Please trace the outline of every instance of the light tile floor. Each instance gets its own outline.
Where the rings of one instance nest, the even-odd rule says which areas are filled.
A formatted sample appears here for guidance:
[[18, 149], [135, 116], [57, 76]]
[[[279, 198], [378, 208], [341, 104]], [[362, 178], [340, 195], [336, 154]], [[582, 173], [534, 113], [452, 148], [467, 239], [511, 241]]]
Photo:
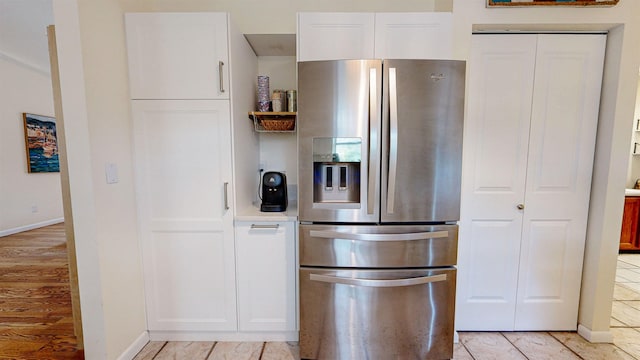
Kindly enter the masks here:
[[[640, 360], [640, 254], [620, 254], [618, 263], [611, 322], [612, 332], [614, 336], [614, 344], [591, 344], [574, 332], [459, 332], [460, 341], [454, 347], [454, 360], [516, 360], [520, 359], [539, 360], [565, 360], [574, 359], [597, 360]], [[298, 359], [296, 344], [274, 343], [225, 343], [151, 342], [136, 356], [135, 360], [167, 359], [212, 360], [216, 359], [289, 360]]]

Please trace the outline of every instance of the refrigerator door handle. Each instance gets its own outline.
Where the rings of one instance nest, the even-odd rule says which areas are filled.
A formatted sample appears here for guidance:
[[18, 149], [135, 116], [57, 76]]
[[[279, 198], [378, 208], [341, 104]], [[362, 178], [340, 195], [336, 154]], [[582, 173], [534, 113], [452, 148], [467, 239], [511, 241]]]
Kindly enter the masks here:
[[389, 162], [387, 194], [387, 214], [394, 214], [395, 189], [397, 166], [398, 152], [398, 113], [397, 98], [396, 75], [396, 68], [389, 68], [389, 109], [390, 113], [389, 118]]
[[446, 281], [448, 276], [445, 274], [441, 274], [433, 276], [429, 276], [413, 278], [386, 280], [358, 279], [359, 278], [346, 278], [324, 275], [314, 274], [310, 274], [309, 280], [329, 283], [350, 285], [370, 287], [399, 287], [421, 285], [435, 282]]
[[396, 241], [419, 240], [423, 240], [439, 238], [449, 238], [449, 231], [420, 232], [418, 233], [408, 233], [392, 234], [348, 233], [336, 231], [314, 230], [310, 230], [310, 236], [315, 237], [333, 239], [359, 240], [370, 241]]
[[378, 173], [379, 165], [379, 158], [378, 143], [379, 131], [378, 127], [380, 122], [379, 120], [380, 112], [377, 103], [377, 88], [378, 80], [376, 68], [371, 68], [369, 75], [369, 125], [370, 129], [369, 140], [369, 168], [368, 170], [369, 178], [367, 198], [367, 214], [374, 214], [375, 202], [375, 193], [378, 186], [378, 181], [379, 177]]

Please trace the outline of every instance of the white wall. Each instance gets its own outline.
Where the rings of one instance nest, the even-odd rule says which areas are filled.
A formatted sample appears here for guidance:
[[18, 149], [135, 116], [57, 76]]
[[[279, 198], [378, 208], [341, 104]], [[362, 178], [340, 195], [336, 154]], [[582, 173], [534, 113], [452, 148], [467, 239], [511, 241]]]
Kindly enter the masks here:
[[[114, 359], [124, 354], [131, 357], [147, 339], [144, 306], [142, 270], [136, 225], [136, 211], [133, 175], [130, 114], [123, 16], [118, 2], [109, 0], [76, 1], [53, 0], [56, 27], [66, 144], [75, 237], [86, 359]], [[115, 163], [118, 169], [119, 183], [106, 185], [104, 169], [105, 163]]]
[[[260, 162], [264, 167], [264, 171], [282, 171], [286, 173], [288, 185], [292, 185], [297, 184], [297, 140], [295, 133], [260, 133]], [[297, 64], [295, 56], [263, 56], [258, 58], [258, 73], [261, 75], [266, 75], [270, 77], [270, 90], [281, 89], [288, 90], [297, 88], [296, 68]]]
[[465, 60], [468, 56], [473, 28], [503, 29], [507, 28], [545, 30], [582, 29], [609, 30], [604, 78], [596, 150], [584, 263], [579, 319], [581, 335], [595, 341], [606, 341], [611, 339], [609, 328], [612, 296], [617, 257], [624, 192], [629, 154], [630, 131], [635, 102], [640, 53], [640, 1], [621, 1], [616, 7], [600, 8], [567, 8], [563, 7], [519, 8], [485, 8], [485, 1], [471, 0], [456, 0], [453, 7], [455, 32], [454, 37], [454, 50], [457, 57]]
[[[0, 78], [2, 82], [0, 89], [0, 236], [2, 236], [40, 226], [62, 221], [63, 213], [60, 178], [60, 173], [28, 173], [26, 155], [23, 120], [22, 113], [26, 112], [49, 116], [54, 116], [51, 80], [49, 75], [0, 55]], [[37, 207], [36, 213], [31, 209]]]

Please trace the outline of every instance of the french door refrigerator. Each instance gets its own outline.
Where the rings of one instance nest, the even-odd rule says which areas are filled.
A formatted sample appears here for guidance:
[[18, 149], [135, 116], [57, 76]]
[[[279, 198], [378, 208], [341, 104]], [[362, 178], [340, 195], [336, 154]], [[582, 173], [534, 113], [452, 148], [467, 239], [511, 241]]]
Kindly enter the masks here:
[[298, 62], [299, 236], [300, 322], [300, 350], [302, 359], [450, 359], [453, 355], [453, 335], [457, 247], [460, 195], [465, 63], [461, 61], [425, 60], [342, 60]]

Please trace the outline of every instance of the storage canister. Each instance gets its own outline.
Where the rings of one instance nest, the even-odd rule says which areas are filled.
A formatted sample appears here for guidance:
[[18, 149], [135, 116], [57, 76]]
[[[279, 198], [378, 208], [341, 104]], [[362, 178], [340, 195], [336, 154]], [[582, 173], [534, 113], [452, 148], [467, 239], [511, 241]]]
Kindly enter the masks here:
[[296, 112], [297, 110], [297, 94], [296, 90], [289, 90], [286, 92], [287, 102], [287, 111], [290, 112]]

